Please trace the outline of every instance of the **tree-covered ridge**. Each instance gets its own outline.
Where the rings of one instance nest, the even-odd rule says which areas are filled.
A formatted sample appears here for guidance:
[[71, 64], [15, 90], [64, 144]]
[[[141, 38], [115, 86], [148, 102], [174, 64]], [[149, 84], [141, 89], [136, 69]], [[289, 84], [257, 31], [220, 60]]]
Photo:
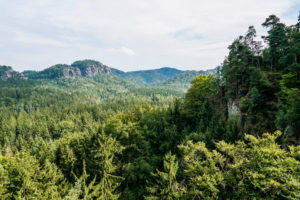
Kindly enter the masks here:
[[[125, 72], [103, 65], [97, 61], [91, 60], [75, 61], [72, 65], [58, 64], [39, 72], [37, 71], [25, 71], [21, 74], [17, 72], [14, 73], [21, 75], [14, 78], [11, 77], [0, 79], [0, 87], [35, 87], [62, 89], [68, 90], [70, 92], [81, 92], [90, 94], [102, 100], [106, 100], [116, 95], [125, 97], [129, 95], [142, 96], [151, 96], [152, 100], [157, 100], [160, 96], [164, 96], [170, 98], [174, 96], [178, 97], [182, 97], [190, 84], [190, 81], [199, 74], [214, 73], [216, 70], [210, 70], [197, 72], [191, 71], [187, 72], [178, 70], [174, 68], [163, 68], [155, 70], [150, 70], [131, 72]], [[95, 66], [100, 66], [99, 70], [88, 71], [89, 68]], [[144, 79], [148, 79], [150, 80], [146, 83]], [[10, 66], [8, 70], [13, 70]], [[164, 82], [165, 78], [168, 80]], [[176, 76], [179, 72], [180, 75]]]
[[[98, 61], [85, 59], [87, 60], [76, 61], [70, 65], [64, 64], [57, 64], [41, 71], [25, 70], [22, 74], [26, 77], [30, 79], [52, 79], [67, 78], [88, 77], [92, 77], [101, 74], [114, 74], [119, 77], [123, 78], [128, 81], [140, 86], [151, 86], [158, 85], [171, 78], [183, 73], [190, 72], [195, 72], [193, 71], [187, 71], [179, 70], [175, 68], [165, 67], [157, 69], [149, 70], [142, 70], [136, 71], [126, 72], [113, 68], [104, 65]], [[2, 70], [4, 72], [4, 65]], [[198, 74], [196, 72], [195, 76]]]
[[200, 75], [193, 79], [190, 87], [182, 98], [174, 98], [175, 90], [165, 87], [137, 87], [112, 74], [103, 74], [88, 78], [87, 77], [74, 79], [66, 78], [51, 80], [12, 80], [2, 81], [0, 85], [0, 199], [57, 199], [72, 200], [83, 199], [88, 200], [101, 199], [105, 200], [116, 199], [287, 199], [299, 199], [300, 195], [299, 96], [299, 57], [300, 25], [286, 26], [275, 16], [271, 15], [263, 24], [269, 31], [265, 38], [267, 45], [263, 48], [255, 38], [255, 29], [251, 26], [245, 36], [238, 37], [229, 47], [229, 55], [225, 60], [222, 68], [215, 73], [207, 75]]
[[211, 74], [216, 73], [217, 69], [196, 71], [190, 70], [185, 71], [174, 68], [166, 67], [162, 67], [164, 68], [149, 70], [143, 70], [126, 72], [113, 68], [111, 68], [112, 73], [129, 81], [141, 87], [162, 87], [171, 88], [180, 91], [185, 91], [189, 88], [191, 80], [201, 74]]
[[[106, 85], [113, 85], [118, 87], [123, 85], [127, 88], [131, 88], [135, 91], [140, 91], [143, 93], [139, 88], [149, 88], [144, 90], [148, 91], [152, 90], [163, 91], [179, 97], [183, 96], [184, 92], [189, 88], [191, 80], [198, 75], [215, 73], [217, 70], [198, 71], [200, 72], [192, 71], [184, 71], [173, 68], [166, 67], [152, 70], [144, 70], [129, 72], [124, 72], [114, 68], [110, 68], [95, 60], [84, 60], [80, 61], [75, 61], [72, 65], [58, 64], [41, 71], [36, 71], [26, 70], [21, 73], [13, 72], [21, 76], [14, 76], [15, 80], [11, 80], [12, 76], [0, 78], [0, 82], [2, 82], [2, 87], [17, 87], [47, 85], [52, 85], [56, 82], [58, 84], [65, 82], [70, 84], [70, 86], [79, 83], [76, 88], [80, 89], [84, 84], [80, 82], [88, 82], [94, 85], [94, 81], [102, 83]], [[17, 80], [24, 77], [29, 80]], [[11, 67], [8, 70], [13, 71]], [[1, 71], [7, 71], [6, 69]], [[72, 80], [67, 80], [71, 78]]]
[[151, 85], [149, 86], [157, 85], [168, 79], [173, 77], [177, 75], [186, 72], [184, 71], [173, 68], [165, 67], [163, 68], [151, 70], [144, 70], [128, 72], [120, 74], [118, 75], [138, 85], [145, 86]]
[[217, 72], [218, 67], [217, 69], [208, 70], [193, 71], [185, 72], [170, 78], [165, 81], [158, 86], [161, 86], [167, 88], [172, 88], [183, 91], [185, 92], [191, 85], [191, 81], [195, 78], [200, 75], [206, 75], [218, 73]]

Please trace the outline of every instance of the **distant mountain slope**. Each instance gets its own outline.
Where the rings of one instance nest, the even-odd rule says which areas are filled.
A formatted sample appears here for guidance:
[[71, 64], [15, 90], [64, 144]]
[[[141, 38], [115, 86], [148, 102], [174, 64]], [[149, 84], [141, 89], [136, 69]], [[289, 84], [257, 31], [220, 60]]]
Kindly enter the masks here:
[[164, 68], [149, 70], [143, 70], [127, 72], [123, 72], [119, 70], [113, 69], [115, 70], [112, 70], [115, 74], [132, 82], [138, 85], [139, 86], [150, 86], [157, 85], [170, 78], [175, 76], [179, 74], [185, 73], [186, 71], [179, 70], [174, 68], [164, 67]]
[[[24, 71], [22, 74], [29, 79], [53, 79], [72, 78], [72, 79], [81, 77], [84, 78], [94, 77], [100, 74], [113, 74], [116, 76], [132, 83], [139, 87], [152, 87], [164, 85], [166, 86], [168, 85], [172, 86], [172, 89], [177, 89], [178, 86], [182, 90], [187, 89], [192, 79], [188, 77], [193, 77], [197, 76], [198, 72], [194, 71], [187, 71], [179, 70], [175, 68], [165, 67], [157, 69], [149, 70], [142, 70], [136, 71], [126, 72], [113, 68], [111, 68], [97, 61], [93, 60], [83, 60], [81, 61], [76, 61], [70, 65], [62, 64], [58, 64], [40, 71]], [[188, 74], [175, 78], [175, 77], [181, 74], [185, 74], [186, 73]], [[175, 79], [174, 80], [170, 79], [174, 77]]]
[[[44, 99], [35, 98], [36, 93], [43, 93], [46, 97], [48, 91], [51, 102], [58, 96], [50, 93], [58, 93], [67, 97], [71, 101], [81, 101], [93, 103], [106, 102], [114, 101], [124, 105], [133, 104], [133, 99], [139, 99], [140, 102], [147, 102], [150, 104], [157, 101], [172, 102], [174, 97], [182, 97], [190, 85], [190, 82], [197, 76], [201, 74], [213, 73], [216, 70], [200, 71], [184, 71], [172, 68], [162, 68], [158, 69], [129, 72], [124, 72], [120, 70], [108, 67], [97, 61], [89, 60], [77, 61], [70, 65], [58, 64], [41, 71], [24, 71], [22, 74], [13, 70], [12, 67], [4, 66], [0, 66], [0, 104], [23, 105], [23, 102], [28, 107], [34, 106], [37, 102], [44, 101]], [[9, 92], [14, 97], [19, 95], [17, 91], [34, 91], [31, 96], [25, 99], [30, 99], [29, 103], [25, 101], [15, 101], [8, 97], [1, 100], [1, 93]], [[50, 103], [45, 101], [44, 104]]]
[[130, 82], [112, 74], [101, 73], [91, 77], [63, 78], [55, 79], [16, 79], [0, 80], [0, 95], [3, 90], [9, 88], [13, 88], [35, 90], [48, 90], [53, 92], [57, 91], [61, 91], [68, 94], [73, 94], [83, 99], [88, 98], [95, 102], [104, 101], [108, 100], [113, 97], [117, 97], [119, 98], [128, 96], [128, 94], [131, 94], [131, 90], [135, 89], [137, 87]]
[[84, 60], [80, 61], [77, 61], [70, 65], [64, 64], [58, 64], [40, 71], [24, 71], [22, 74], [13, 70], [10, 66], [0, 66], [0, 88], [9, 87], [19, 87], [23, 88], [32, 87], [43, 87], [67, 90], [73, 92], [82, 92], [104, 98], [108, 98], [111, 95], [129, 94], [130, 93], [134, 95], [160, 95], [182, 96], [186, 90], [190, 87], [190, 83], [197, 75], [204, 74], [215, 73], [217, 69], [204, 71], [185, 71], [167, 67], [158, 69], [127, 72], [122, 71], [117, 69], [111, 68], [97, 61], [91, 60]]
[[209, 70], [191, 71], [180, 74], [169, 79], [160, 84], [159, 86], [164, 87], [170, 89], [174, 89], [182, 91], [186, 91], [190, 86], [191, 81], [195, 78], [200, 75], [209, 74], [213, 74], [217, 72], [217, 68], [215, 69]]
[[122, 71], [118, 69], [112, 68], [110, 68], [112, 73], [118, 76], [120, 76], [126, 73], [127, 72]]
[[112, 73], [109, 67], [97, 61], [91, 60], [83, 60], [81, 61], [77, 61], [70, 65], [62, 64], [58, 64], [39, 72], [35, 71], [25, 71], [24, 70], [23, 75], [31, 79], [53, 79], [66, 78], [87, 77], [93, 77], [99, 74], [108, 74]]
[[8, 66], [0, 66], [0, 80], [5, 80], [13, 78], [13, 79], [15, 78], [19, 79], [20, 78], [24, 78], [24, 76], [20, 73], [16, 71], [13, 70], [12, 67]]

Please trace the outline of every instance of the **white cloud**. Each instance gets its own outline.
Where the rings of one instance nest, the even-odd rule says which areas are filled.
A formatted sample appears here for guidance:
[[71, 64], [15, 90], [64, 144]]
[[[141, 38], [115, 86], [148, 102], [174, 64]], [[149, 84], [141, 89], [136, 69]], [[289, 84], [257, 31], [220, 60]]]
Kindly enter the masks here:
[[107, 51], [112, 53], [119, 54], [119, 53], [129, 55], [131, 56], [136, 54], [135, 53], [132, 49], [125, 47], [121, 47], [119, 48], [108, 48]]
[[[295, 24], [300, 6], [297, 0], [229, 0], [225, 1], [217, 0], [116, 0], [109, 1], [103, 0], [91, 0], [87, 1], [75, 0], [16, 0], [12, 1], [0, 0], [1, 11], [0, 16], [0, 43], [5, 52], [0, 54], [0, 64], [6, 64], [14, 66], [20, 70], [27, 68], [43, 68], [58, 62], [71, 62], [76, 59], [89, 58], [97, 59], [105, 64], [125, 70], [132, 70], [166, 66], [194, 69], [212, 68], [220, 64], [226, 55], [228, 45], [239, 35], [245, 33], [249, 25], [254, 25], [260, 34], [265, 32], [260, 25], [269, 14], [276, 14], [285, 22]], [[292, 11], [297, 13], [293, 15], [287, 14]]]

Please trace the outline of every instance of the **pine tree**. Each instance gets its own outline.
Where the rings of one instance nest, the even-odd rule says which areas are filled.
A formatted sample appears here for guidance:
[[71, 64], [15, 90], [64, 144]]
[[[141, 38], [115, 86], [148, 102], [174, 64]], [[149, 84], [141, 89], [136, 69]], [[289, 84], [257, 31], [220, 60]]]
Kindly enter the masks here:
[[[83, 171], [82, 176], [78, 179], [77, 180], [77, 184], [78, 182], [81, 186], [81, 192], [82, 200], [86, 200], [101, 199], [100, 197], [99, 199], [100, 193], [100, 183], [96, 184], [96, 175], [89, 184], [87, 183], [89, 175], [87, 174], [86, 169], [86, 165], [84, 160], [83, 162]], [[75, 186], [76, 188], [76, 185]]]
[[280, 19], [274, 15], [270, 15], [265, 21], [262, 25], [263, 27], [270, 28], [268, 32], [269, 36], [263, 37], [265, 40], [269, 45], [269, 50], [271, 58], [270, 57], [271, 70], [282, 71], [283, 67], [287, 67], [285, 66], [281, 66], [279, 61], [280, 57], [284, 57], [287, 52], [288, 42], [288, 30], [286, 26], [282, 23], [280, 23]]
[[117, 187], [118, 187], [123, 179], [119, 176], [115, 175], [117, 168], [117, 167], [114, 161], [115, 161], [115, 154], [120, 153], [121, 153], [122, 149], [122, 148], [118, 142], [113, 138], [109, 136], [105, 135], [105, 133], [101, 132], [100, 136], [97, 141], [96, 148], [94, 151], [95, 155], [96, 162], [100, 169], [100, 177], [101, 179], [99, 183], [99, 197], [97, 197], [97, 199], [102, 200], [111, 200], [118, 199], [120, 195], [120, 194], [116, 192]]
[[[10, 195], [8, 192], [9, 179], [7, 171], [5, 170], [1, 164], [0, 162], [0, 199], [8, 199]], [[2, 156], [0, 154], [0, 160]]]
[[164, 160], [164, 171], [159, 171], [159, 170], [154, 174], [152, 174], [155, 180], [155, 185], [151, 186], [147, 188], [148, 192], [152, 195], [145, 197], [146, 200], [166, 200], [179, 199], [182, 194], [183, 189], [179, 187], [179, 185], [176, 180], [176, 176], [178, 168], [178, 163], [176, 160], [175, 162], [176, 156], [171, 154], [171, 152], [170, 152], [165, 155]]

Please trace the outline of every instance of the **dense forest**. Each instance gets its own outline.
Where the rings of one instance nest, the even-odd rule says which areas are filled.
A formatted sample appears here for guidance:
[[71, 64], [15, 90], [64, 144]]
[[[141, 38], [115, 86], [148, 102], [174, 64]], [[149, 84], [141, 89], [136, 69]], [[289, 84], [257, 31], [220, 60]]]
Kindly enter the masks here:
[[85, 200], [142, 199], [152, 200], [191, 199], [300, 199], [300, 29], [300, 15], [296, 25], [286, 26], [276, 15], [271, 15], [261, 24], [267, 31], [267, 35], [263, 37], [263, 42], [257, 38], [255, 28], [251, 25], [245, 35], [237, 37], [229, 47], [229, 53], [221, 67], [206, 71], [179, 71], [169, 68], [158, 70], [126, 73], [116, 69], [112, 69], [96, 61], [87, 60], [75, 62], [71, 65], [56, 65], [40, 72], [33, 71], [15, 72], [8, 65], [0, 68], [0, 199], [14, 200], [25, 199]]

